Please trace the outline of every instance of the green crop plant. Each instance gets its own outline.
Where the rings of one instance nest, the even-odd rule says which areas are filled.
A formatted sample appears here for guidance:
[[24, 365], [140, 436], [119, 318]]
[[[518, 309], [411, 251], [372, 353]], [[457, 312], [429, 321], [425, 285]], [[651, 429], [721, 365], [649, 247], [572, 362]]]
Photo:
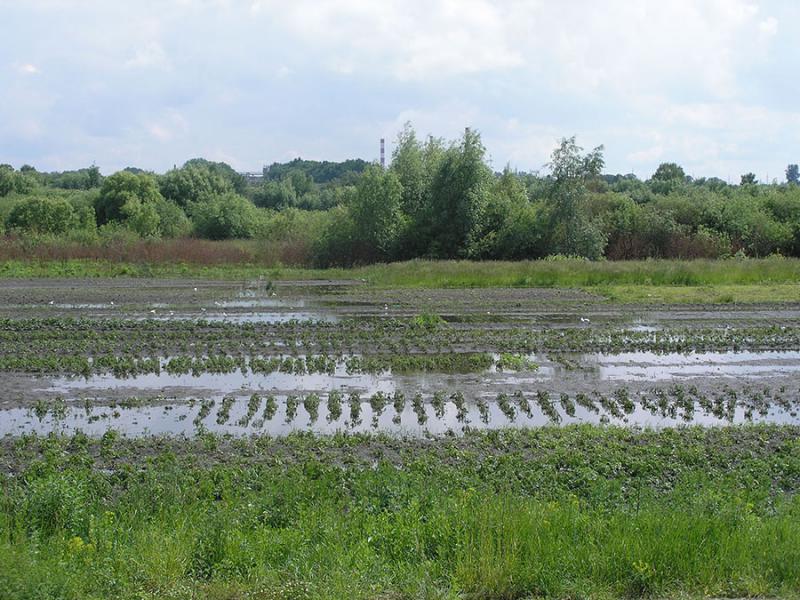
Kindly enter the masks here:
[[423, 397], [421, 393], [417, 392], [414, 396], [412, 400], [412, 406], [413, 410], [417, 417], [417, 421], [420, 426], [423, 426], [427, 421], [428, 417], [425, 408]]
[[329, 392], [327, 399], [327, 421], [330, 423], [339, 421], [342, 415], [342, 397], [340, 392], [336, 390], [333, 390]]
[[476, 403], [481, 421], [485, 424], [488, 424], [490, 419], [490, 411], [488, 403], [484, 398], [481, 397], [476, 400]]
[[200, 408], [193, 422], [196, 427], [200, 427], [204, 419], [209, 415], [215, 404], [215, 399], [204, 399], [200, 401]]
[[216, 424], [221, 425], [227, 423], [230, 417], [230, 412], [235, 402], [235, 398], [231, 396], [225, 396], [222, 401], [218, 410], [216, 418]]
[[285, 421], [287, 424], [292, 422], [296, 417], [300, 401], [299, 397], [295, 395], [290, 395], [286, 397], [285, 406], [286, 410], [285, 417]]
[[562, 393], [560, 396], [560, 402], [561, 406], [565, 413], [570, 417], [575, 417], [576, 412], [576, 408], [575, 403], [568, 394]]
[[247, 427], [260, 408], [262, 400], [260, 396], [256, 393], [253, 393], [248, 401], [247, 411], [239, 421], [238, 424], [242, 427]]
[[550, 394], [546, 391], [542, 390], [538, 390], [535, 397], [537, 404], [543, 412], [553, 424], [557, 424], [561, 422], [561, 416], [555, 407], [554, 403], [550, 400]]
[[394, 408], [395, 414], [393, 417], [393, 423], [398, 426], [401, 422], [403, 412], [405, 408], [406, 403], [406, 399], [404, 394], [400, 391], [395, 391], [392, 396], [392, 403]]
[[500, 393], [497, 398], [497, 404], [501, 411], [509, 421], [513, 422], [516, 418], [516, 408], [510, 401], [508, 394], [504, 393]]
[[262, 414], [262, 419], [266, 421], [270, 421], [276, 413], [278, 408], [278, 403], [275, 397], [271, 394], [266, 397], [264, 410]]
[[446, 393], [440, 390], [437, 390], [432, 397], [431, 404], [434, 410], [435, 416], [439, 419], [443, 418], [445, 414], [446, 406]]
[[525, 396], [521, 390], [516, 390], [513, 394], [513, 398], [517, 405], [521, 413], [522, 413], [529, 419], [533, 417], [533, 412], [529, 400]]
[[319, 412], [320, 399], [318, 395], [314, 393], [312, 393], [305, 396], [303, 403], [304, 409], [309, 416], [310, 424], [314, 423], [318, 420]]
[[361, 424], [361, 415], [362, 409], [360, 396], [356, 391], [349, 394], [348, 400], [350, 412], [349, 417], [350, 426], [355, 427]]
[[456, 416], [458, 422], [464, 424], [469, 422], [467, 405], [463, 395], [459, 390], [450, 395], [450, 400], [456, 408], [457, 413]]

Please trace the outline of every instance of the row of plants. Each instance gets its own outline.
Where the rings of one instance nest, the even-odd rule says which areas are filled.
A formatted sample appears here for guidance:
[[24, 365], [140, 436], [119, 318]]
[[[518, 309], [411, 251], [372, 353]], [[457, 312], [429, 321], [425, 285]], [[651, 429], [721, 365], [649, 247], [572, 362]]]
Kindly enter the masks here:
[[652, 331], [632, 330], [620, 325], [600, 325], [589, 327], [549, 327], [540, 325], [514, 324], [493, 325], [479, 324], [437, 326], [433, 331], [413, 326], [408, 320], [383, 323], [376, 321], [335, 323], [273, 324], [245, 324], [174, 321], [90, 320], [68, 319], [46, 319], [7, 320], [0, 323], [0, 355], [27, 352], [41, 354], [105, 354], [162, 355], [185, 354], [205, 355], [314, 354], [376, 354], [441, 353], [466, 350], [477, 352], [504, 352], [522, 354], [541, 352], [597, 352], [612, 353], [633, 351], [670, 352], [786, 350], [800, 348], [800, 328], [793, 323], [775, 324], [742, 321], [730, 326], [672, 326]]
[[[691, 423], [698, 417], [712, 417], [720, 422], [751, 421], [778, 412], [796, 420], [800, 411], [800, 390], [751, 385], [736, 387], [725, 385], [711, 391], [702, 391], [695, 385], [672, 384], [667, 386], [651, 386], [636, 390], [623, 386], [601, 391], [568, 393], [542, 389], [498, 393], [495, 397], [480, 396], [470, 397], [459, 391], [436, 390], [432, 394], [377, 391], [371, 394], [333, 390], [327, 393], [290, 394], [286, 396], [255, 393], [244, 399], [232, 394], [224, 396], [219, 402], [213, 399], [189, 400], [189, 408], [198, 407], [193, 421], [196, 426], [202, 425], [218, 406], [214, 421], [218, 426], [230, 423], [234, 405], [244, 406], [242, 416], [233, 424], [258, 429], [274, 418], [283, 402], [286, 424], [295, 421], [302, 406], [311, 425], [318, 421], [323, 406], [327, 423], [341, 422], [343, 417], [349, 426], [361, 426], [364, 407], [369, 406], [373, 427], [378, 428], [380, 418], [389, 406], [394, 410], [393, 423], [399, 425], [408, 404], [411, 408], [419, 426], [424, 426], [432, 415], [441, 420], [449, 413], [462, 425], [467, 425], [475, 419], [486, 425], [492, 421], [493, 407], [497, 408], [506, 422], [526, 424], [542, 414], [550, 424], [561, 424], [564, 419], [581, 418], [602, 423], [635, 421], [645, 414], [678, 423]], [[41, 423], [48, 415], [55, 421], [63, 421], [72, 407], [57, 397], [51, 401], [39, 399], [30, 411]], [[153, 401], [171, 410], [176, 406], [165, 397], [149, 400], [132, 398], [102, 406], [99, 410], [113, 410], [119, 418], [119, 409], [132, 409], [152, 405]], [[85, 412], [87, 419], [91, 418], [97, 407], [87, 400], [82, 406], [71, 405], [74, 409]]]
[[220, 355], [214, 356], [176, 356], [165, 358], [104, 355], [90, 357], [56, 354], [43, 356], [34, 352], [11, 355], [0, 355], [0, 371], [46, 374], [56, 373], [89, 377], [96, 374], [111, 374], [118, 379], [147, 374], [191, 375], [198, 376], [205, 373], [228, 374], [237, 372], [264, 375], [279, 373], [298, 376], [317, 374], [333, 375], [339, 367], [345, 375], [367, 374], [436, 372], [441, 373], [468, 373], [485, 371], [493, 367], [509, 370], [513, 368], [535, 370], [538, 366], [524, 357], [508, 354], [497, 360], [485, 353], [465, 353], [334, 357], [328, 356], [288, 356], [254, 357]]

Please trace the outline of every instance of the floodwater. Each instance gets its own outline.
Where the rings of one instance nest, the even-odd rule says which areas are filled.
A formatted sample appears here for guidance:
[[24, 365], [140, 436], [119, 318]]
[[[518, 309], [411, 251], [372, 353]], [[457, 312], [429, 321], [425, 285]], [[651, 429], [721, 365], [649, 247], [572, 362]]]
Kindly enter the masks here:
[[[66, 395], [122, 389], [149, 391], [176, 389], [192, 389], [223, 394], [236, 390], [320, 392], [340, 388], [369, 394], [434, 385], [439, 382], [447, 386], [463, 383], [493, 385], [564, 382], [571, 379], [595, 382], [599, 385], [609, 382], [679, 382], [698, 377], [758, 380], [762, 378], [796, 376], [800, 382], [800, 351], [766, 351], [762, 352], [701, 352], [681, 354], [677, 353], [629, 352], [613, 354], [596, 353], [559, 355], [549, 358], [545, 355], [531, 354], [524, 357], [532, 367], [519, 371], [498, 369], [496, 365], [501, 355], [493, 354], [493, 365], [481, 373], [439, 373], [393, 374], [390, 369], [377, 374], [349, 373], [346, 361], [353, 355], [338, 358], [332, 373], [293, 374], [278, 371], [264, 374], [238, 370], [230, 373], [172, 374], [163, 370], [168, 360], [162, 359], [162, 372], [123, 377], [103, 373], [86, 377], [74, 376], [51, 379], [31, 377], [31, 389], [43, 392], [53, 392]], [[294, 358], [307, 358], [301, 354]]]
[[474, 401], [466, 401], [462, 411], [451, 401], [447, 401], [438, 413], [428, 398], [418, 413], [408, 397], [400, 413], [396, 411], [389, 397], [387, 406], [377, 412], [366, 400], [359, 403], [358, 418], [353, 418], [347, 396], [342, 397], [342, 415], [336, 419], [331, 419], [323, 396], [314, 417], [304, 406], [301, 397], [294, 415], [287, 414], [287, 403], [284, 397], [279, 398], [276, 412], [269, 418], [264, 418], [265, 399], [261, 401], [255, 414], [246, 419], [249, 397], [237, 397], [230, 408], [228, 419], [219, 418], [222, 401], [216, 401], [208, 415], [201, 419], [201, 402], [127, 408], [116, 406], [85, 408], [76, 406], [64, 407], [55, 415], [51, 412], [40, 418], [33, 409], [16, 408], [0, 411], [0, 436], [27, 433], [46, 434], [52, 432], [73, 433], [80, 431], [97, 437], [111, 428], [131, 437], [150, 435], [191, 435], [204, 431], [244, 436], [259, 434], [278, 436], [300, 431], [330, 434], [342, 431], [355, 432], [378, 431], [389, 434], [418, 436], [425, 435], [458, 434], [470, 429], [524, 428], [582, 423], [605, 424], [660, 428], [691, 424], [709, 426], [751, 423], [771, 423], [800, 425], [800, 415], [794, 410], [773, 406], [763, 412], [747, 413], [745, 407], [737, 406], [730, 418], [716, 416], [697, 405], [691, 418], [679, 409], [673, 416], [650, 412], [639, 405], [629, 414], [615, 417], [598, 406], [598, 413], [577, 405], [571, 417], [556, 400], [557, 421], [546, 415], [529, 396], [531, 414], [522, 411], [512, 397], [513, 417], [503, 410], [496, 400], [485, 400], [482, 408]]
[[[476, 373], [348, 373], [343, 356], [332, 373], [303, 374], [235, 372], [220, 374], [146, 374], [125, 378], [104, 374], [82, 377], [39, 377], [17, 373], [0, 373], [0, 435], [78, 430], [97, 436], [112, 428], [131, 436], [154, 434], [190, 434], [204, 430], [241, 435], [261, 433], [281, 436], [293, 431], [372, 431], [414, 435], [458, 433], [468, 427], [477, 429], [595, 423], [656, 427], [763, 422], [800, 424], [800, 350], [776, 352], [706, 352], [682, 354], [641, 352], [531, 355], [526, 358], [537, 368], [501, 371], [495, 366]], [[783, 307], [627, 307], [603, 303], [589, 294], [554, 290], [358, 290], [361, 283], [295, 282], [293, 287], [256, 282], [237, 284], [181, 280], [95, 280], [85, 283], [31, 280], [7, 284], [0, 292], [0, 315], [14, 319], [35, 316], [179, 320], [223, 321], [233, 323], [335, 322], [363, 317], [407, 317], [427, 312], [480, 327], [505, 326], [543, 328], [587, 328], [603, 325], [634, 332], [664, 332], [672, 326], [758, 324], [797, 326], [800, 322], [800, 304]], [[655, 409], [651, 394], [679, 386], [697, 390], [693, 398], [716, 398], [717, 404], [682, 401], [681, 405]], [[622, 387], [631, 395], [630, 415], [603, 407], [600, 399], [613, 397]], [[325, 401], [334, 389], [343, 395], [342, 416], [330, 419]], [[598, 411], [561, 402], [562, 393], [573, 401], [580, 396], [591, 398]], [[263, 397], [256, 413], [247, 420], [248, 403], [253, 393]], [[389, 397], [388, 405], [376, 412], [369, 400], [378, 393]], [[322, 399], [318, 408], [305, 410], [302, 399], [314, 393]], [[275, 415], [264, 415], [265, 397], [272, 395], [278, 400]], [[407, 403], [398, 412], [391, 403], [392, 394], [403, 393]], [[738, 398], [721, 410], [720, 397], [728, 393]], [[554, 403], [546, 410], [536, 402], [542, 393]], [[294, 415], [286, 400], [295, 395], [301, 399]], [[466, 398], [460, 409], [449, 397], [462, 392]], [[413, 407], [411, 399], [419, 392], [424, 404]], [[514, 394], [520, 392], [530, 405], [520, 405]], [[349, 394], [358, 394], [361, 401], [348, 402]], [[443, 406], [434, 399], [435, 394], [447, 399]], [[230, 415], [218, 414], [222, 406], [228, 406]]]
[[[800, 352], [769, 352], [662, 354], [646, 352], [632, 352], [616, 354], [585, 354], [551, 360], [541, 354], [528, 356], [534, 367], [517, 372], [491, 368], [481, 373], [359, 374], [348, 373], [345, 359], [340, 359], [332, 373], [294, 374], [278, 372], [264, 374], [238, 370], [232, 373], [170, 374], [164, 371], [121, 379], [108, 374], [87, 377], [31, 378], [30, 387], [44, 395], [64, 398], [63, 409], [38, 419], [31, 408], [14, 407], [0, 411], [0, 434], [78, 430], [98, 436], [111, 427], [132, 436], [155, 434], [190, 434], [203, 429], [237, 435], [260, 433], [282, 435], [296, 430], [330, 434], [337, 431], [375, 431], [410, 435], [458, 433], [466, 427], [482, 429], [580, 423], [612, 423], [631, 426], [666, 427], [693, 424], [712, 426], [750, 422], [800, 423], [797, 415], [800, 374]], [[710, 397], [724, 388], [736, 392], [740, 397], [725, 412], [696, 404], [687, 414], [685, 406], [653, 409], [652, 391], [669, 389], [676, 384], [691, 386]], [[245, 423], [248, 400], [254, 394], [278, 399], [277, 411], [269, 420], [261, 416], [262, 407]], [[598, 398], [611, 397], [622, 388], [630, 392], [634, 407], [629, 414], [603, 408]], [[580, 393], [592, 398], [597, 412], [577, 404], [571, 416], [560, 402], [561, 393], [573, 399]], [[332, 389], [342, 394], [342, 417], [329, 420], [325, 400]], [[467, 397], [461, 410], [448, 399], [437, 416], [432, 395], [436, 392], [446, 399], [458, 391]], [[755, 395], [762, 398], [764, 389], [785, 391], [778, 402], [766, 401], [748, 409], [747, 399]], [[321, 398], [316, 419], [303, 408], [302, 398], [314, 393]], [[558, 416], [546, 414], [535, 400], [539, 391], [548, 395]], [[348, 400], [349, 394], [359, 394], [360, 418], [352, 420]], [[376, 415], [368, 399], [379, 393], [386, 397], [387, 406]], [[418, 393], [423, 395], [424, 420], [411, 408], [411, 398]], [[216, 418], [225, 396], [233, 400], [228, 420]], [[296, 395], [301, 403], [295, 415], [287, 415], [286, 397]], [[398, 413], [390, 399], [398, 391], [406, 396], [405, 407]], [[197, 420], [201, 404], [213, 401], [215, 405], [207, 417]], [[528, 415], [513, 397], [514, 392], [522, 393], [531, 409]], [[500, 406], [499, 394], [508, 394], [512, 408]], [[641, 401], [650, 392], [650, 403]]]

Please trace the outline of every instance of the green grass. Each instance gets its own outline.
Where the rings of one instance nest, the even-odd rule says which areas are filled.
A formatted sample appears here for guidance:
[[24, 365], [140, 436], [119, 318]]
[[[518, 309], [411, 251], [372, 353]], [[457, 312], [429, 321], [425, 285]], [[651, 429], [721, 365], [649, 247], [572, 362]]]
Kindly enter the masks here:
[[364, 436], [295, 436], [283, 441], [261, 438], [237, 441], [207, 435], [187, 440], [126, 440], [118, 437], [26, 438], [5, 445], [0, 462], [15, 475], [0, 479], [0, 588], [3, 598], [512, 598], [770, 596], [800, 596], [800, 447], [797, 427], [763, 427], [646, 431], [590, 427], [497, 432], [423, 442]]
[[649, 286], [683, 286], [687, 287], [729, 285], [800, 284], [800, 259], [770, 258], [766, 259], [674, 261], [663, 260], [606, 262], [593, 262], [578, 260], [503, 262], [439, 261], [419, 260], [346, 269], [308, 269], [269, 267], [249, 264], [206, 266], [186, 264], [139, 264], [73, 260], [59, 261], [7, 261], [0, 263], [0, 277], [203, 277], [238, 280], [264, 276], [274, 280], [299, 279], [362, 279], [375, 287], [394, 288], [546, 287]]
[[505, 262], [433, 261], [420, 260], [347, 269], [313, 269], [270, 267], [248, 264], [206, 266], [181, 263], [142, 264], [76, 260], [54, 261], [0, 261], [0, 278], [104, 277], [196, 278], [239, 281], [263, 278], [270, 280], [306, 280], [310, 279], [357, 280], [375, 288], [453, 288], [520, 287], [579, 288], [613, 302], [632, 303], [693, 303], [722, 304], [768, 302], [797, 302], [800, 298], [800, 259], [771, 258], [735, 260], [592, 262], [577, 260]]

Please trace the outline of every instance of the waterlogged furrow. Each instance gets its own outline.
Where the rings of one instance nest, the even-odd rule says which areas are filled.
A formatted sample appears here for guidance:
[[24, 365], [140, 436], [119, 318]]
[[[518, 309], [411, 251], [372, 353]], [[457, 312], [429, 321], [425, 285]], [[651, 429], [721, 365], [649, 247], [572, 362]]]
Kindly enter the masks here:
[[132, 436], [151, 433], [190, 434], [205, 430], [245, 435], [254, 433], [287, 434], [293, 431], [306, 430], [322, 433], [377, 430], [394, 434], [463, 432], [472, 429], [490, 429], [583, 423], [665, 427], [687, 424], [720, 425], [760, 422], [800, 424], [800, 389], [736, 388], [726, 386], [707, 394], [696, 387], [677, 385], [655, 386], [637, 392], [621, 386], [609, 392], [558, 394], [545, 389], [501, 393], [493, 397], [473, 397], [461, 391], [406, 394], [402, 391], [344, 395], [340, 392], [279, 395], [255, 393], [244, 397], [231, 393], [220, 398], [174, 403], [165, 398], [146, 399], [130, 398], [122, 402], [105, 405], [67, 403], [59, 398], [53, 401], [39, 400], [33, 408], [0, 411], [0, 434], [43, 433], [50, 431], [80, 431], [100, 435], [110, 427]]

